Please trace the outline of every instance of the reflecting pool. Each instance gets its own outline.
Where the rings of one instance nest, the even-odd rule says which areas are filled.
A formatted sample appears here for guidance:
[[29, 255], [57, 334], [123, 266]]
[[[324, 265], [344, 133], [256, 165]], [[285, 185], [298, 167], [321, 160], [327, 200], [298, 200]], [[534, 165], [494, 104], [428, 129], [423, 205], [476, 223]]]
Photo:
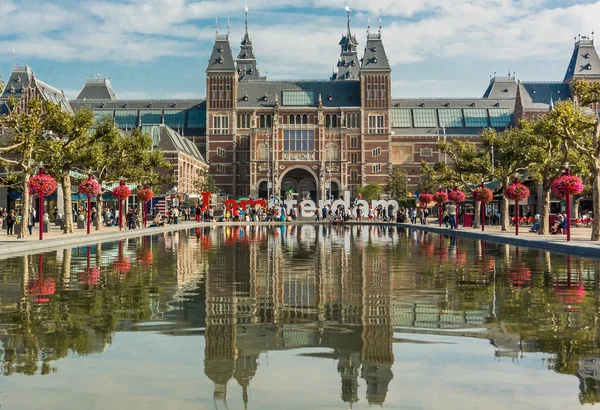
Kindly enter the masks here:
[[204, 228], [0, 260], [0, 353], [3, 375], [0, 379], [0, 407], [10, 409], [364, 409], [372, 407], [395, 409], [572, 409], [600, 401], [600, 261], [390, 227], [340, 227], [301, 225], [276, 227], [259, 226]]

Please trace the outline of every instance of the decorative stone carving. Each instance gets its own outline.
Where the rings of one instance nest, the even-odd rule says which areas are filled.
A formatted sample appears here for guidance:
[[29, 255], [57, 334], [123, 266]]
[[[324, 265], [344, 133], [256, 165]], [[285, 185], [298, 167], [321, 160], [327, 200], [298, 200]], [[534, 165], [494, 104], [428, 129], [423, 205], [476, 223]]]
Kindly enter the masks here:
[[282, 159], [285, 161], [314, 161], [316, 156], [315, 152], [283, 152], [282, 155]]

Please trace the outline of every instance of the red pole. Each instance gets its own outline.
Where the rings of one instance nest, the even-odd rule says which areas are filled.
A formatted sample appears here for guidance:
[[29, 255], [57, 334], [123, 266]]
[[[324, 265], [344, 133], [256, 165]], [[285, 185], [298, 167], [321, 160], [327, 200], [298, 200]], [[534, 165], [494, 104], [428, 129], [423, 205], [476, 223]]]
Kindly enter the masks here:
[[515, 228], [516, 236], [518, 236], [519, 232], [519, 205], [518, 200], [515, 200]]
[[[91, 216], [91, 198], [88, 194], [87, 197], [87, 232], [88, 236], [90, 234]], [[92, 175], [90, 173], [88, 176], [88, 180], [90, 180], [92, 179]]]
[[[570, 204], [570, 197], [568, 194], [566, 197], [567, 223], [566, 227], [567, 231], [567, 241], [571, 241], [570, 222], [571, 209]], [[570, 175], [570, 171], [568, 167], [566, 170], [566, 176]]]
[[122, 230], [123, 215], [122, 214], [122, 207], [123, 201], [121, 200], [119, 200], [119, 229]]
[[39, 215], [40, 223], [39, 240], [43, 240], [44, 222], [43, 213], [44, 215], [44, 197], [43, 195], [39, 197]]
[[144, 201], [143, 215], [144, 227], [145, 229], [147, 225], [147, 201]]
[[[480, 210], [481, 216], [481, 220], [482, 232], [485, 231], [485, 202], [483, 201], [481, 201], [481, 212]], [[482, 181], [481, 185], [482, 191], [485, 187], [484, 184]]]

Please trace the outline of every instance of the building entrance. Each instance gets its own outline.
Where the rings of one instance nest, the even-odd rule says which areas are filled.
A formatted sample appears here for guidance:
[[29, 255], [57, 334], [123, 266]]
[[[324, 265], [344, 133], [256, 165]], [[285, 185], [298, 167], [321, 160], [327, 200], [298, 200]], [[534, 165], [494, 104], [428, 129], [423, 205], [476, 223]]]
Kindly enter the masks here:
[[291, 195], [292, 198], [299, 201], [307, 199], [314, 200], [318, 200], [317, 196], [318, 192], [317, 183], [313, 174], [306, 169], [298, 168], [296, 169], [292, 169], [283, 175], [281, 184], [280, 197], [285, 200]]

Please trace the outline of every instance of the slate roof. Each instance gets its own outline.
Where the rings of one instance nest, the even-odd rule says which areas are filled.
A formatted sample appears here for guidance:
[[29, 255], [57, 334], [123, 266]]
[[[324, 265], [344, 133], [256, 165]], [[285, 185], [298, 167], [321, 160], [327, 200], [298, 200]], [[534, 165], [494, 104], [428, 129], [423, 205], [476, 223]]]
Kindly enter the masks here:
[[360, 66], [357, 53], [357, 48], [358, 42], [352, 33], [350, 27], [350, 13], [348, 10], [348, 16], [347, 31], [345, 35], [343, 35], [339, 43], [341, 49], [341, 53], [337, 63], [338, 72], [331, 78], [335, 80], [355, 80], [359, 78]]
[[391, 69], [383, 44], [381, 37], [381, 32], [376, 34], [368, 34], [364, 54], [362, 61], [361, 71], [380, 70], [390, 71]]
[[525, 111], [544, 111], [550, 109], [551, 100], [555, 103], [556, 101], [569, 99], [571, 96], [569, 85], [567, 83], [557, 82], [520, 82], [519, 84], [518, 97], [520, 100], [521, 105]]
[[0, 97], [0, 99], [8, 99], [12, 97], [18, 99], [22, 96], [24, 91], [29, 85], [32, 79], [33, 74], [29, 66], [24, 67], [14, 67], [10, 77], [7, 81], [4, 89]]
[[207, 69], [206, 72], [235, 72], [236, 69], [228, 37], [228, 35], [221, 35], [217, 34]]
[[581, 37], [580, 40], [575, 43], [575, 47], [564, 79], [565, 82], [575, 78], [600, 78], [600, 59], [594, 45], [593, 39], [586, 37]]
[[152, 136], [152, 130], [157, 126], [159, 130], [159, 134], [158, 147], [163, 151], [167, 153], [172, 152], [181, 152], [202, 162], [205, 163], [205, 160], [194, 143], [190, 140], [168, 126], [163, 124], [149, 124], [141, 126], [142, 131]]
[[116, 100], [117, 98], [108, 79], [92, 78], [88, 78], [83, 88], [77, 97], [78, 100], [89, 99], [99, 99]]
[[314, 101], [312, 106], [317, 107], [320, 93], [323, 107], [360, 107], [360, 81], [298, 80], [291, 80], [289, 81], [246, 81], [238, 84], [237, 100], [237, 108], [271, 108], [275, 106], [276, 97], [281, 107], [288, 107], [282, 99], [283, 91], [313, 91], [314, 95]]
[[206, 99], [162, 99], [158, 100], [148, 99], [142, 99], [140, 100], [71, 100], [70, 103], [76, 110], [80, 109], [85, 106], [88, 106], [93, 109], [186, 109], [195, 108], [206, 109]]
[[517, 83], [515, 77], [508, 75], [510, 76], [505, 77], [497, 76], [492, 78], [488, 87], [483, 96], [484, 98], [495, 99], [515, 99], [517, 94]]
[[256, 80], [265, 79], [260, 77], [259, 71], [257, 66], [256, 57], [253, 50], [253, 45], [248, 33], [248, 11], [246, 7], [245, 33], [240, 45], [240, 51], [236, 60], [236, 64], [239, 81]]
[[33, 83], [40, 91], [44, 99], [52, 102], [59, 105], [61, 109], [67, 112], [73, 113], [73, 108], [70, 104], [69, 101], [62, 90], [59, 90], [35, 78], [34, 77]]

